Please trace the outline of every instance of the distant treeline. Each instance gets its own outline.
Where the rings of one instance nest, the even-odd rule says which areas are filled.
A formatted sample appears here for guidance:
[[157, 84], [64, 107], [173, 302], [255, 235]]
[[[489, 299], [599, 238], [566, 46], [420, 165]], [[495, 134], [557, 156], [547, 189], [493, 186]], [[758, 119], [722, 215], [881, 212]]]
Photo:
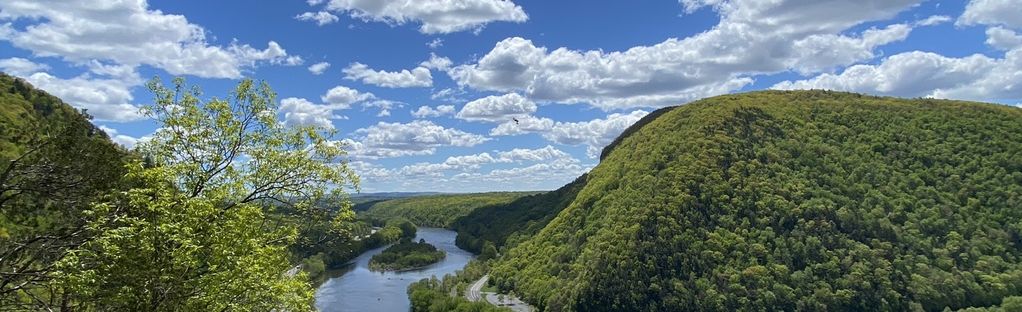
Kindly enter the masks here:
[[418, 226], [429, 227], [449, 227], [456, 218], [466, 215], [477, 208], [508, 203], [520, 197], [538, 193], [536, 192], [493, 192], [491, 193], [453, 194], [418, 196], [394, 199], [386, 199], [364, 203], [356, 208], [360, 213], [360, 217], [381, 220], [388, 220], [394, 218], [405, 218]]

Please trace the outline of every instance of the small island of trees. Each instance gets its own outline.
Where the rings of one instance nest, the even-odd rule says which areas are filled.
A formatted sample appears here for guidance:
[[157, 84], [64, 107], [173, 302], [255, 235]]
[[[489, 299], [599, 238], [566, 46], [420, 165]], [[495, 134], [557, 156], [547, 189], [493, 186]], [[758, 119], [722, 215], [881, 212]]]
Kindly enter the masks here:
[[376, 255], [371, 258], [369, 264], [370, 269], [374, 271], [396, 271], [413, 269], [423, 267], [438, 262], [446, 257], [446, 253], [421, 239], [417, 243], [407, 238], [403, 238], [397, 243], [389, 247], [379, 254]]

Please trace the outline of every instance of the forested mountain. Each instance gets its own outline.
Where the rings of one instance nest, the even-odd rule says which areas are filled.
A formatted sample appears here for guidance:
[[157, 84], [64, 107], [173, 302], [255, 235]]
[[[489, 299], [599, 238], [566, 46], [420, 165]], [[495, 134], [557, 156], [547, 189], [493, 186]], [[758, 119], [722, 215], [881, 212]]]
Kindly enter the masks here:
[[577, 193], [585, 184], [586, 176], [584, 175], [555, 191], [521, 197], [508, 203], [484, 206], [471, 211], [466, 215], [458, 218], [452, 223], [451, 228], [458, 232], [456, 243], [460, 248], [477, 253], [482, 252], [484, 247], [488, 245], [498, 248], [503, 246], [531, 236], [547, 225], [553, 217], [572, 201]]
[[[997, 305], [1022, 293], [1022, 109], [991, 104], [925, 99], [912, 100], [821, 91], [769, 91], [716, 97], [661, 111], [624, 134], [605, 153], [600, 164], [589, 172], [578, 192], [561, 190], [561, 196], [550, 195], [544, 206], [569, 199], [565, 209], [538, 209], [557, 214], [541, 231], [510, 249], [493, 263], [491, 278], [504, 292], [514, 290], [529, 302], [550, 311], [811, 310], [936, 310]], [[490, 237], [461, 224], [470, 221], [500, 230], [507, 214], [489, 213], [492, 219], [478, 218], [483, 208], [454, 224], [473, 236], [500, 241], [506, 234]]]
[[363, 211], [368, 209], [378, 202], [401, 198], [432, 195], [437, 195], [441, 193], [429, 192], [381, 192], [379, 193], [360, 193], [350, 194], [350, 201], [355, 205], [351, 208], [356, 211]]
[[54, 264], [72, 248], [79, 246], [88, 238], [85, 228], [84, 212], [90, 203], [103, 194], [118, 188], [118, 181], [125, 171], [123, 167], [127, 153], [111, 142], [105, 133], [91, 124], [87, 115], [73, 108], [59, 99], [35, 88], [23, 80], [0, 73], [0, 306], [16, 309], [38, 308], [37, 304], [60, 306], [62, 288], [50, 283], [55, 271]]
[[456, 194], [448, 194], [408, 197], [375, 201], [363, 203], [356, 206], [355, 210], [363, 211], [360, 216], [378, 220], [388, 220], [396, 218], [403, 218], [409, 220], [418, 226], [431, 227], [449, 227], [456, 218], [466, 215], [477, 208], [508, 203], [520, 197], [537, 193], [535, 192], [492, 192], [490, 193]]
[[[554, 191], [522, 197], [506, 204], [490, 205], [474, 210], [467, 215], [459, 218], [454, 221], [451, 227], [458, 232], [457, 243], [459, 247], [476, 253], [480, 253], [489, 246], [496, 248], [515, 245], [522, 240], [532, 236], [546, 225], [563, 209], [574, 200], [580, 190], [585, 186], [587, 175], [582, 175], [572, 182]], [[676, 107], [667, 107], [655, 111], [648, 114], [629, 127], [601, 152], [601, 159], [617, 146], [621, 140], [651, 121]]]

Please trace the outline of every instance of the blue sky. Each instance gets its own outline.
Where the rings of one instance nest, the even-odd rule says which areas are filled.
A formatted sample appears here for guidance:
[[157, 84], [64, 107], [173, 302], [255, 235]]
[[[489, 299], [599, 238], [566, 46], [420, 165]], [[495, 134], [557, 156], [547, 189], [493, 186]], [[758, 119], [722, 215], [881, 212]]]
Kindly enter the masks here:
[[183, 76], [212, 96], [223, 96], [243, 77], [265, 80], [279, 93], [281, 119], [287, 124], [314, 124], [338, 130], [335, 139], [348, 144], [350, 165], [361, 174], [363, 191], [436, 191], [453, 192], [556, 189], [596, 165], [599, 150], [632, 123], [654, 109], [720, 94], [766, 89], [833, 89], [885, 95], [963, 99], [1019, 105], [1022, 95], [1022, 11], [1019, 0], [924, 1], [906, 0], [820, 1], [798, 0], [564, 1], [440, 0], [375, 0], [245, 1], [173, 1], [169, 0], [67, 1], [12, 0], [0, 2], [0, 70], [20, 77], [78, 107], [87, 109], [116, 141], [130, 147], [159, 127], [135, 112], [152, 100], [143, 83], [153, 77]]

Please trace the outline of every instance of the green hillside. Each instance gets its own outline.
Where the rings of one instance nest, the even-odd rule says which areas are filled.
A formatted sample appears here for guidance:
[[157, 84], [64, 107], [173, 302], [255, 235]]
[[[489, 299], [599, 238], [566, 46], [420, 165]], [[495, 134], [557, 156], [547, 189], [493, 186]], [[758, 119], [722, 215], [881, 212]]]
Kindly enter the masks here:
[[505, 204], [523, 196], [534, 194], [537, 192], [493, 192], [489, 193], [451, 194], [419, 196], [369, 202], [355, 210], [365, 210], [359, 215], [367, 218], [381, 220], [387, 220], [395, 218], [403, 218], [411, 221], [418, 226], [435, 227], [448, 227], [456, 218], [466, 215], [474, 209], [487, 206]]
[[104, 143], [109, 149], [114, 146], [108, 139], [105, 133], [100, 130], [89, 122], [89, 117], [57, 98], [33, 87], [31, 84], [0, 72], [0, 157], [13, 158], [21, 155], [35, 143], [39, 142], [44, 136], [56, 137], [67, 128], [76, 128]]
[[84, 212], [94, 200], [116, 189], [125, 170], [123, 166], [127, 153], [110, 141], [106, 134], [91, 123], [88, 116], [22, 80], [0, 73], [0, 256], [0, 306], [15, 310], [40, 308], [34, 304], [52, 304], [61, 299], [62, 287], [48, 283], [55, 275], [54, 263], [72, 248], [81, 244], [88, 239], [85, 229]]
[[[554, 191], [522, 197], [506, 204], [488, 206], [477, 209], [466, 215], [455, 220], [451, 227], [458, 232], [457, 243], [459, 247], [479, 254], [488, 242], [496, 248], [515, 245], [519, 242], [534, 235], [548, 224], [557, 214], [574, 200], [578, 193], [586, 184], [586, 175], [582, 175], [572, 182]], [[629, 127], [601, 152], [601, 160], [610, 151], [619, 144], [621, 140], [664, 113], [674, 108], [670, 107], [656, 110], [645, 116]]]
[[806, 310], [937, 310], [998, 305], [1009, 296], [1022, 295], [1022, 109], [990, 104], [924, 99], [911, 100], [820, 91], [767, 91], [710, 98], [663, 111], [630, 130], [605, 151], [601, 163], [589, 173], [577, 195], [567, 192], [551, 201], [574, 199], [534, 236], [514, 247], [493, 263], [492, 280], [504, 291], [513, 290], [533, 304], [551, 311]]
[[451, 228], [458, 232], [456, 243], [459, 247], [479, 254], [488, 242], [497, 248], [507, 245], [512, 245], [519, 240], [530, 237], [544, 227], [565, 207], [572, 201], [577, 193], [585, 184], [586, 176], [584, 175], [572, 182], [554, 191], [521, 197], [505, 204], [489, 205], [473, 210], [466, 215], [458, 218], [452, 223]]

